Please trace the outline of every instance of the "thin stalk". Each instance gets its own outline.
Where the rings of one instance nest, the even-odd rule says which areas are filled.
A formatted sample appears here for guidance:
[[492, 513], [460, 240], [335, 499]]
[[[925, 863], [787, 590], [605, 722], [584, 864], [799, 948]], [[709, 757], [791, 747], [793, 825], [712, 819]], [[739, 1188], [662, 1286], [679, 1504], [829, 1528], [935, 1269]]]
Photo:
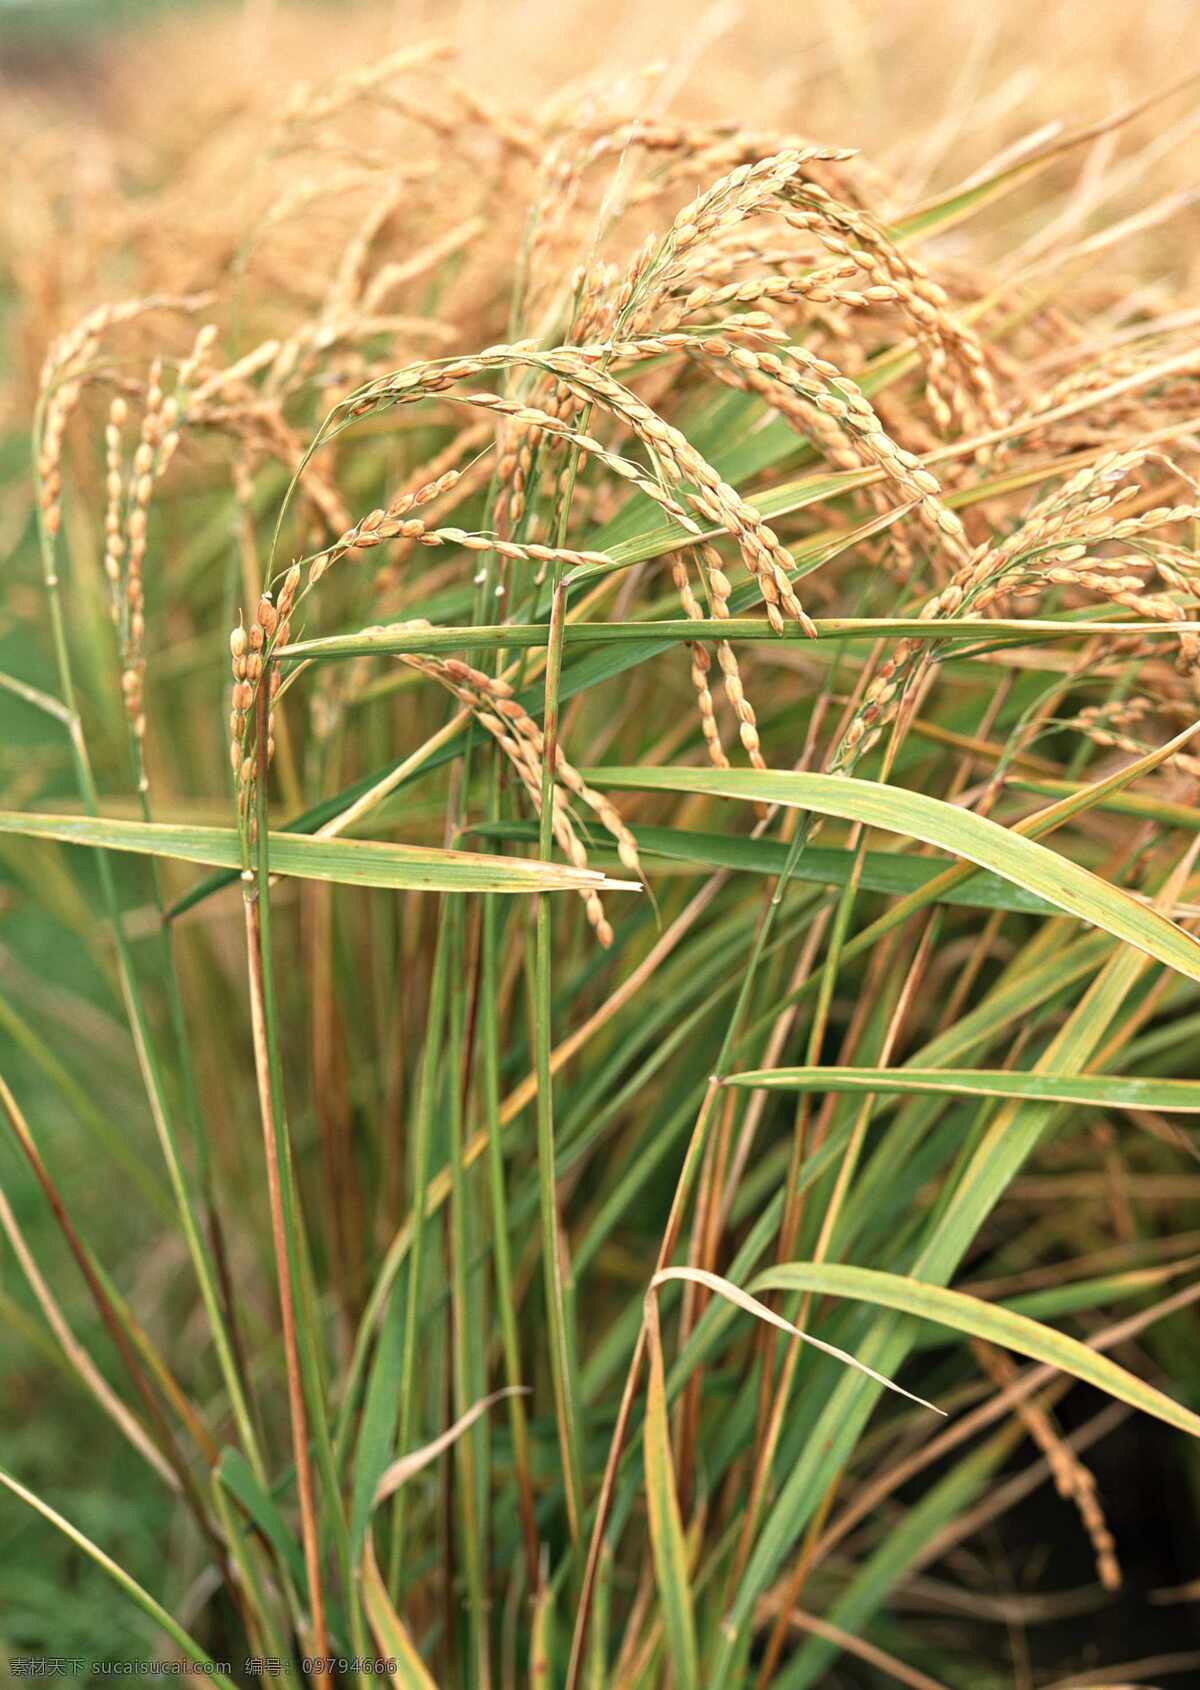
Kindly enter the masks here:
[[[734, 1051], [751, 996], [755, 980], [790, 879], [811, 833], [812, 816], [801, 815], [787, 858], [757, 926], [752, 948], [740, 981], [737, 998], [690, 1138], [654, 1270], [663, 1271], [673, 1254], [691, 1189], [703, 1163], [714, 1097]], [[583, 1663], [591, 1601], [621, 1453], [647, 1349], [646, 1323], [643, 1317], [637, 1335], [598, 1498], [577, 1613], [565, 1690], [576, 1690]]]
[[[794, 1340], [789, 1344], [774, 1401], [767, 1401], [778, 1346], [769, 1341], [763, 1347], [760, 1414], [754, 1475], [737, 1553], [730, 1569], [730, 1586], [741, 1580], [757, 1531], [786, 1406], [800, 1355], [801, 1344]], [[828, 951], [818, 979], [817, 999], [809, 1029], [807, 1062], [817, 1064], [825, 1039], [834, 987], [844, 958], [851, 913], [857, 898], [868, 833], [856, 825], [849, 839], [856, 856], [835, 914]], [[808, 1151], [809, 1099], [804, 1097], [797, 1114], [777, 1259], [785, 1262], [792, 1254], [802, 1218], [803, 1199], [796, 1194], [798, 1171]], [[832, 1215], [836, 1220], [847, 1182], [855, 1166], [870, 1113], [869, 1106], [859, 1114], [854, 1145], [847, 1150], [831, 1202]], [[887, 782], [901, 741], [899, 722], [890, 736], [879, 780]], [[892, 1020], [883, 1058], [885, 1062], [898, 1034], [902, 1011]], [[818, 1247], [823, 1252], [833, 1223], [828, 1212]], [[811, 1299], [805, 1298], [796, 1323], [804, 1326]], [[901, 1001], [904, 1009], [909, 1005], [912, 973]]]
[[[538, 1168], [545, 1290], [551, 1338], [551, 1363], [569, 1523], [573, 1541], [579, 1543], [584, 1494], [578, 1429], [572, 1391], [572, 1350], [568, 1334], [560, 1248], [554, 1137], [551, 1002], [551, 910], [549, 897], [539, 894], [536, 907], [534, 1033], [537, 1094]], [[553, 563], [551, 609], [546, 641], [539, 855], [546, 862], [553, 848], [554, 779], [558, 757], [559, 693], [565, 637], [567, 592], [563, 564]], [[565, 547], [580, 457], [579, 447], [573, 444], [568, 449], [566, 468], [560, 480], [555, 526], [557, 548]], [[582, 1595], [585, 1602], [594, 1578], [602, 1520], [597, 1521]], [[593, 407], [586, 405], [580, 426], [586, 432]], [[620, 327], [634, 306], [631, 297], [618, 320]], [[572, 1672], [578, 1672], [577, 1648], [572, 1644]]]
[[[218, 1288], [221, 1293], [232, 1353], [239, 1376], [247, 1377], [248, 1415], [255, 1412], [237, 1317], [223, 1227], [212, 1179], [210, 1148], [195, 1075], [172, 928], [167, 920], [159, 858], [150, 858], [150, 874], [154, 904], [159, 920], [158, 939], [167, 1004], [178, 1056], [185, 1112], [195, 1149], [198, 1181], [212, 1250]], [[142, 819], [149, 825], [153, 818], [141, 739], [130, 729], [131, 758]], [[256, 1474], [262, 1482], [263, 1474], [256, 1467]]]
[[[258, 881], [255, 914], [259, 926], [267, 1052], [275, 1099], [275, 1120], [280, 1151], [281, 1195], [292, 1287], [295, 1295], [295, 1324], [300, 1370], [327, 1512], [349, 1615], [351, 1639], [359, 1655], [366, 1639], [358, 1589], [350, 1559], [349, 1532], [327, 1411], [329, 1390], [323, 1353], [316, 1339], [320, 1328], [315, 1277], [296, 1186], [288, 1123], [277, 1022], [272, 950], [270, 945], [268, 793], [269, 698], [272, 663], [265, 662], [257, 709], [261, 743], [256, 738], [257, 772], [254, 821], [262, 844], [256, 855]], [[244, 838], [243, 849], [248, 852], [250, 839]]]
[[[120, 985], [140, 1069], [180, 1219], [217, 1352], [218, 1360], [242, 1444], [259, 1480], [265, 1482], [265, 1470], [225, 1322], [221, 1313], [215, 1275], [203, 1248], [157, 1056], [124, 929], [122, 911], [108, 856], [103, 850], [96, 855], [98, 881], [114, 937]], [[55, 542], [46, 525], [40, 501], [36, 500], [40, 551], [60, 688], [69, 718], [68, 729], [81, 799], [89, 815], [99, 815], [99, 799], [77, 702], [56, 567]], [[38, 400], [33, 431], [36, 482], [36, 451], [43, 434], [45, 393]]]
[[[800, 1347], [796, 1340], [789, 1347], [784, 1383], [775, 1394], [775, 1410], [772, 1414], [770, 1391], [777, 1349], [774, 1330], [764, 1327], [760, 1343], [761, 1364], [759, 1422], [755, 1443], [757, 1451], [753, 1476], [737, 1552], [731, 1566], [730, 1579], [735, 1582], [740, 1576], [754, 1540], [772, 1464], [781, 1418], [777, 1405], [786, 1392]], [[856, 827], [850, 841], [856, 854], [831, 925], [827, 953], [818, 978], [817, 1000], [808, 1031], [806, 1062], [818, 1063], [828, 1024], [828, 1014], [859, 882], [866, 843], [866, 830]], [[802, 1217], [803, 1199], [799, 1193], [798, 1175], [809, 1151], [809, 1098], [803, 1097], [797, 1110], [777, 1254], [779, 1262], [790, 1259]]]
[[[248, 1600], [246, 1606], [248, 1642], [256, 1652], [264, 1648], [281, 1659], [290, 1661], [291, 1650], [280, 1627], [260, 1571], [260, 1562], [265, 1559], [266, 1552], [254, 1533], [240, 1525], [215, 1468], [211, 1482], [214, 1510], [221, 1524], [240, 1578], [244, 1582]], [[282, 1571], [281, 1577], [294, 1611], [299, 1607], [290, 1578]]]
[[[597, 1500], [577, 1612], [565, 1689], [576, 1690], [583, 1665], [590, 1613], [608, 1517], [611, 1508], [622, 1450], [630, 1421], [648, 1345], [647, 1325], [644, 1316], [639, 1324]], [[715, 1077], [707, 1085], [685, 1155], [654, 1269], [656, 1273], [665, 1267], [674, 1253], [691, 1189], [702, 1162], [711, 1107], [720, 1086]]]
[[[492, 1237], [494, 1288], [508, 1397], [507, 1404], [527, 1579], [530, 1593], [538, 1592], [540, 1565], [527, 1415], [521, 1380], [521, 1363], [517, 1321], [518, 1299], [512, 1271], [505, 1165], [502, 1141], [499, 1027], [500, 991], [498, 960], [499, 904], [494, 896], [481, 898], [476, 1012], [480, 1026], [482, 1107], [487, 1148], [487, 1178]], [[477, 588], [473, 623], [481, 623], [487, 606], [495, 602], [497, 582], [503, 582], [503, 565], [496, 552], [489, 553]], [[503, 757], [499, 747], [493, 744], [488, 770], [487, 815], [494, 822], [502, 815]], [[493, 521], [497, 479], [493, 473], [486, 506], [489, 524]], [[497, 676], [503, 673], [503, 656], [497, 651], [495, 662]], [[469, 660], [482, 661], [482, 652]]]
[[[436, 1100], [441, 1035], [446, 1007], [449, 940], [448, 925], [443, 919], [439, 922], [430, 993], [425, 1045], [418, 1094], [412, 1153], [412, 1235], [401, 1368], [398, 1447], [403, 1453], [412, 1447], [417, 1419], [417, 1361], [426, 1237], [428, 1232], [427, 1193], [430, 1178], [434, 1104]], [[404, 1545], [407, 1486], [396, 1491], [392, 1519], [392, 1537], [388, 1585], [398, 1599]]]
[[[470, 1305], [471, 1273], [468, 1261], [468, 1193], [463, 1158], [463, 1089], [453, 1071], [449, 1091], [449, 1158], [451, 1177], [449, 1220], [452, 1324], [452, 1360], [455, 1419], [465, 1414], [479, 1394], [474, 1387]], [[487, 1690], [491, 1680], [486, 1615], [487, 1608], [483, 1561], [483, 1523], [478, 1514], [481, 1442], [475, 1427], [456, 1442], [459, 1501], [468, 1601], [468, 1682], [479, 1690]], [[464, 991], [460, 990], [451, 995], [449, 1010], [449, 1043], [452, 1051], [461, 1053], [461, 1068], [466, 1071], [470, 1053], [466, 1037]], [[454, 900], [448, 912], [453, 928], [453, 945], [459, 964], [455, 973], [460, 978], [468, 972], [462, 967], [463, 913], [462, 900]]]
[[[536, 900], [533, 1023], [537, 1085], [537, 1132], [539, 1195], [544, 1283], [551, 1351], [550, 1359], [569, 1528], [573, 1542], [578, 1542], [582, 1528], [584, 1493], [577, 1413], [571, 1386], [571, 1363], [562, 1272], [562, 1252], [556, 1182], [553, 1099], [551, 973], [551, 899], [540, 893]], [[553, 849], [552, 821], [559, 712], [559, 691], [567, 590], [556, 568], [547, 651], [539, 854], [547, 862]]]
[[[501, 1139], [497, 956], [497, 898], [489, 896], [483, 902], [481, 997], [482, 1074], [496, 1303], [499, 1319], [506, 1383], [511, 1388], [521, 1384], [520, 1351], [510, 1246], [504, 1154]], [[529, 1589], [538, 1589], [538, 1540], [535, 1516], [527, 1417], [523, 1396], [514, 1393], [507, 1399]]]
[[[257, 877], [248, 868], [242, 876], [255, 1065], [263, 1132], [273, 1247], [279, 1290], [290, 1421], [312, 1628], [312, 1652], [318, 1659], [328, 1655], [328, 1640], [321, 1575], [319, 1535], [310, 1463], [303, 1382], [297, 1340], [293, 1264], [296, 1253], [285, 1213], [284, 1191], [288, 1183], [287, 1153], [278, 1044], [269, 1010], [271, 980], [269, 956], [269, 876], [266, 802], [269, 666], [265, 666], [258, 692], [257, 773]], [[319, 1686], [332, 1683], [322, 1664], [312, 1674]]]
[[[838, 1169], [834, 1188], [822, 1219], [812, 1258], [817, 1263], [827, 1259], [848, 1192], [858, 1166], [875, 1101], [874, 1096], [863, 1098]], [[766, 1690], [787, 1636], [786, 1613], [795, 1607], [811, 1564], [812, 1550], [833, 1504], [835, 1489], [831, 1486], [806, 1536], [804, 1547], [789, 1585], [787, 1603], [772, 1632], [759, 1677], [759, 1690]], [[878, 1063], [884, 1067], [891, 1062], [900, 1033], [927, 968], [930, 952], [940, 925], [935, 915], [926, 922], [917, 952], [904, 978], [904, 985], [888, 1025]], [[762, 1462], [763, 1473], [768, 1472], [782, 1428], [783, 1418], [799, 1358], [800, 1342], [793, 1340], [788, 1349], [765, 1440], [770, 1456]], [[793, 1322], [806, 1331], [813, 1297], [806, 1292]], [[735, 1576], [740, 1580], [754, 1533], [745, 1535]], [[760, 1495], [755, 1513], [755, 1532], [762, 1499]]]
[[[670, 1264], [693, 1185], [703, 1162], [713, 1103], [720, 1086], [720, 1076], [727, 1070], [749, 1002], [757, 971], [782, 903], [786, 884], [806, 844], [813, 822], [807, 813], [801, 817], [784, 866], [759, 921], [751, 951], [714, 1068], [703, 1097], [682, 1166], [655, 1264], [656, 1274]], [[583, 1664], [591, 1604], [608, 1515], [611, 1508], [618, 1468], [647, 1350], [647, 1325], [643, 1314], [635, 1342], [598, 1497], [577, 1610], [565, 1690], [576, 1690]]]

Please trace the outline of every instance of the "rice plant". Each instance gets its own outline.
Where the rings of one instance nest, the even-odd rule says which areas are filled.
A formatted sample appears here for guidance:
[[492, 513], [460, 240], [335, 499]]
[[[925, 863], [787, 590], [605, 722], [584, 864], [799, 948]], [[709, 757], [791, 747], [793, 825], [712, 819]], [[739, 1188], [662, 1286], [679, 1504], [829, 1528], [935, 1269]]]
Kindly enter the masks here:
[[294, 86], [256, 73], [190, 101], [169, 76], [233, 25], [222, 15], [105, 51], [116, 111], [16, 93], [1, 121], [15, 175], [1, 240], [8, 349], [1, 523], [11, 552], [0, 632], [0, 1076], [3, 1353], [16, 1390], [0, 1447], [0, 1637], [16, 1661], [187, 1663], [224, 1685], [276, 1672], [322, 1685], [646, 1687], [1085, 1686], [1194, 1676], [1197, 1371], [1197, 730], [1200, 365], [1195, 313], [1164, 229], [1188, 229], [1189, 194], [1148, 191], [1169, 139], [1194, 127], [1191, 83], [1042, 125], [1016, 101], [992, 162], [953, 169], [963, 107], [911, 129], [924, 179], [763, 110], [690, 112], [672, 65], [580, 78], [538, 101], [468, 73], [451, 43], [410, 38]]

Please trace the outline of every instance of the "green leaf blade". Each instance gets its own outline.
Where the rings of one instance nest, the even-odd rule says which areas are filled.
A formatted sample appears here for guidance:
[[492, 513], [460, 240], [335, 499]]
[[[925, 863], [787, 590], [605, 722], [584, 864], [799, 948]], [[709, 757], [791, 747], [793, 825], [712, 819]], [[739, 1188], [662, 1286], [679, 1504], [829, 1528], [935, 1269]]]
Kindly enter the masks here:
[[794, 1067], [740, 1072], [726, 1076], [723, 1083], [743, 1088], [800, 1092], [833, 1092], [853, 1094], [892, 1094], [949, 1095], [964, 1098], [1013, 1098], [1111, 1108], [1134, 1108], [1172, 1112], [1200, 1113], [1200, 1082], [1121, 1075], [1080, 1075], [1004, 1070], [902, 1068]]
[[675, 1690], [697, 1690], [700, 1684], [697, 1646], [688, 1574], [686, 1541], [674, 1481], [674, 1466], [670, 1443], [664, 1364], [656, 1308], [648, 1308], [650, 1362], [644, 1444], [645, 1476], [651, 1545]]
[[938, 1284], [855, 1266], [806, 1262], [789, 1264], [767, 1271], [755, 1281], [754, 1290], [810, 1291], [822, 1295], [843, 1296], [941, 1324], [1063, 1371], [1131, 1406], [1193, 1436], [1200, 1437], [1200, 1416], [1090, 1347], [1027, 1316]]
[[685, 768], [610, 768], [585, 771], [585, 779], [599, 787], [687, 792], [804, 809], [908, 836], [949, 851], [1022, 887], [1064, 911], [1101, 928], [1192, 980], [1200, 981], [1200, 943], [1158, 911], [1041, 844], [974, 813], [921, 793], [850, 777], [775, 770], [704, 770]]
[[[629, 889], [632, 883], [612, 880], [598, 872], [564, 865], [423, 846], [273, 832], [270, 837], [270, 865], [272, 874], [384, 889], [447, 892], [531, 893], [539, 891]], [[243, 863], [237, 830], [195, 825], [151, 824], [103, 818], [0, 812], [0, 832], [74, 845], [132, 853], [239, 871]]]

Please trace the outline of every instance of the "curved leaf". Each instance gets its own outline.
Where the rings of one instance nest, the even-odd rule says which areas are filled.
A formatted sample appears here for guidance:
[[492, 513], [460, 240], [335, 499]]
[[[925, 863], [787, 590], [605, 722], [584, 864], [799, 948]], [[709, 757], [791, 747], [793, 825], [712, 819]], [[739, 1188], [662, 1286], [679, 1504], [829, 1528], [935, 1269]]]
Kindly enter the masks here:
[[199, 1667], [206, 1682], [221, 1685], [226, 1690], [234, 1690], [233, 1684], [204, 1650], [159, 1602], [122, 1567], [81, 1531], [33, 1492], [4, 1470], [0, 1469], [0, 1484], [51, 1523], [103, 1570], [171, 1639], [182, 1652]]
[[[948, 855], [915, 857], [900, 850], [856, 852], [842, 848], [807, 845], [797, 861], [790, 866], [789, 880], [831, 886], [845, 886], [854, 873], [860, 890], [899, 897], [921, 892], [942, 874], [959, 867]], [[777, 877], [789, 863], [790, 846], [775, 839], [735, 833], [710, 833], [694, 829], [639, 825], [631, 829], [641, 858], [656, 858], [691, 865], [706, 870], [727, 869]], [[972, 872], [966, 881], [956, 880], [935, 901], [972, 908], [998, 909], [1045, 915], [1056, 913], [1051, 904], [985, 871]], [[477, 822], [470, 831], [485, 839], [530, 842], [537, 838], [537, 823], [522, 821]], [[588, 848], [603, 852], [613, 844], [599, 829], [580, 822], [578, 830]]]
[[796, 1326], [729, 1280], [703, 1269], [684, 1267], [662, 1269], [652, 1279], [650, 1288], [652, 1292], [662, 1284], [677, 1280], [700, 1284], [742, 1310], [870, 1377], [877, 1383], [934, 1413], [944, 1416], [945, 1412], [928, 1400], [905, 1389], [883, 1374], [878, 1372], [847, 1351], [816, 1337]]
[[770, 1269], [754, 1282], [754, 1290], [807, 1291], [856, 1299], [947, 1326], [1057, 1368], [1162, 1421], [1194, 1436], [1200, 1436], [1200, 1416], [1080, 1341], [1011, 1310], [935, 1284], [860, 1267], [802, 1262]]
[[418, 1472], [433, 1462], [485, 1413], [498, 1402], [514, 1395], [528, 1394], [529, 1386], [510, 1386], [499, 1389], [474, 1404], [445, 1431], [425, 1445], [399, 1458], [388, 1466], [379, 1479], [373, 1497], [372, 1507], [377, 1507]]
[[[271, 873], [367, 887], [433, 891], [517, 893], [563, 890], [640, 889], [635, 883], [611, 880], [599, 872], [570, 866], [430, 847], [272, 832], [268, 843]], [[102, 818], [0, 812], [0, 832], [239, 870], [243, 864], [237, 830], [195, 825], [153, 824]]]
[[945, 1094], [973, 1098], [1017, 1098], [1118, 1108], [1126, 1107], [1172, 1112], [1200, 1112], [1200, 1081], [1113, 1075], [1076, 1075], [1026, 1071], [914, 1068], [790, 1067], [725, 1075], [724, 1084], [755, 1089], [811, 1092], [925, 1094]]
[[[919, 617], [812, 619], [812, 635], [799, 624], [790, 624], [778, 633], [765, 617], [732, 617], [721, 619], [661, 619], [579, 622], [563, 629], [565, 647], [627, 644], [649, 640], [671, 644], [690, 644], [705, 640], [778, 645], [778, 641], [873, 641], [887, 637], [924, 643], [1005, 643], [1021, 645], [1077, 636], [1089, 626], [1078, 619], [962, 618], [941, 622]], [[548, 623], [417, 627], [402, 624], [298, 641], [278, 649], [277, 658], [309, 661], [393, 655], [412, 655], [479, 650], [545, 649], [548, 641]], [[1096, 618], [1095, 626], [1111, 637], [1171, 636], [1200, 630], [1200, 621], [1112, 621]]]
[[850, 777], [778, 770], [704, 770], [688, 768], [613, 768], [585, 771], [585, 776], [594, 786], [697, 793], [800, 808], [906, 835], [954, 853], [1019, 885], [1062, 910], [1103, 929], [1191, 979], [1200, 981], [1200, 943], [1154, 908], [1035, 841], [976, 814], [921, 793]]

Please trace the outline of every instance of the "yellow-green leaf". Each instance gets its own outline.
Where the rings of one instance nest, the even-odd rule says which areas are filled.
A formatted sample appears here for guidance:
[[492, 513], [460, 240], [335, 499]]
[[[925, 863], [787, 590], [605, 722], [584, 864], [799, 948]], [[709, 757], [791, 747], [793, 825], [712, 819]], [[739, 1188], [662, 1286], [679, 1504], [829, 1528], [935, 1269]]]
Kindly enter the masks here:
[[651, 1544], [674, 1690], [699, 1690], [698, 1655], [688, 1574], [687, 1549], [675, 1486], [669, 1431], [664, 1366], [656, 1300], [652, 1289], [646, 1304], [648, 1334], [649, 1372], [644, 1443], [644, 1462]]
[[[272, 832], [268, 841], [271, 873], [368, 887], [430, 891], [520, 893], [561, 890], [631, 889], [635, 883], [611, 880], [596, 871], [556, 864], [431, 847]], [[47, 840], [233, 869], [243, 866], [238, 831], [201, 825], [149, 824], [107, 818], [0, 812], [0, 832]]]
[[805, 809], [906, 835], [949, 851], [1024, 887], [1057, 907], [1103, 929], [1191, 979], [1200, 980], [1200, 943], [1154, 908], [1048, 848], [982, 816], [921, 793], [855, 778], [801, 772], [751, 769], [705, 770], [690, 768], [615, 768], [586, 771], [587, 780], [598, 787], [682, 791]]
[[1027, 1071], [905, 1068], [790, 1067], [726, 1075], [725, 1084], [754, 1089], [815, 1092], [951, 1095], [972, 1098], [1017, 1098], [1118, 1108], [1136, 1108], [1170, 1112], [1200, 1112], [1200, 1081], [1116, 1075], [1077, 1075]]
[[379, 1650], [392, 1664], [389, 1673], [392, 1683], [404, 1690], [438, 1690], [436, 1683], [423, 1662], [406, 1628], [392, 1605], [378, 1568], [371, 1539], [368, 1534], [361, 1565], [361, 1583], [365, 1610]]
[[769, 1270], [755, 1280], [752, 1290], [788, 1290], [846, 1297], [889, 1308], [958, 1330], [1054, 1367], [1178, 1429], [1200, 1437], [1200, 1416], [1078, 1340], [1022, 1315], [958, 1291], [919, 1280], [854, 1266], [798, 1261]]

